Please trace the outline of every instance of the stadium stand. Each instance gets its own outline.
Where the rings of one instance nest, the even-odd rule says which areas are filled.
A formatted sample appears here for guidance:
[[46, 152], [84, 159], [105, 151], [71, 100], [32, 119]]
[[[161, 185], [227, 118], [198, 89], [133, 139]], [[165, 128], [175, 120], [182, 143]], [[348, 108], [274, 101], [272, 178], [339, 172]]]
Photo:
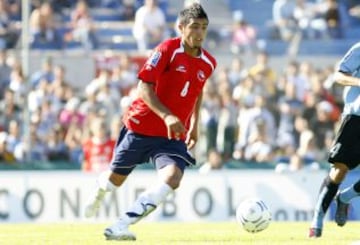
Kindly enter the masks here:
[[[295, 56], [290, 57], [295, 59], [304, 56], [312, 58], [316, 55], [323, 56], [340, 56], [355, 42], [359, 40], [360, 34], [360, 28], [356, 21], [349, 21], [347, 26], [343, 27], [344, 36], [340, 39], [300, 39], [298, 43], [287, 42], [273, 36], [271, 28], [272, 14], [271, 10], [273, 1], [265, 0], [249, 0], [245, 1], [231, 0], [211, 0], [202, 2], [210, 17], [209, 35], [206, 45], [218, 59], [220, 66], [214, 77], [212, 82], [216, 82], [215, 87], [222, 87], [224, 82], [233, 91], [238, 84], [243, 79], [250, 83], [252, 81], [246, 75], [257, 58], [256, 53], [234, 55], [229, 48], [229, 34], [233, 22], [232, 15], [233, 11], [240, 10], [243, 14], [243, 18], [257, 29], [257, 43], [260, 51], [266, 51], [270, 58], [269, 66], [276, 66], [277, 78], [273, 82], [281, 83], [283, 78], [289, 75], [286, 70], [293, 70], [292, 64], [285, 64], [283, 60], [288, 59], [289, 50], [296, 50]], [[93, 88], [86, 88], [92, 79], [96, 80], [99, 73], [104, 70], [107, 75], [117, 74], [119, 77], [111, 77], [111, 88], [118, 89], [122, 85], [119, 78], [129, 79], [135, 75], [137, 69], [143, 64], [145, 58], [144, 53], [137, 52], [137, 46], [132, 33], [133, 20], [129, 19], [124, 20], [118, 5], [112, 5], [112, 0], [103, 5], [101, 1], [90, 1], [90, 11], [94, 21], [94, 31], [99, 43], [96, 50], [88, 52], [75, 52], [83, 49], [82, 44], [76, 41], [58, 42], [47, 43], [36, 37], [31, 44], [32, 66], [46, 55], [53, 56], [55, 60], [62, 60], [62, 64], [70, 64], [67, 74], [72, 73], [72, 78], [68, 82], [69, 87], [61, 83], [56, 99], [52, 102], [56, 106], [63, 107], [70, 98], [66, 96], [75, 94], [83, 102], [88, 100], [87, 96], [95, 93]], [[14, 163], [0, 164], [0, 167], [23, 169], [72, 169], [80, 169], [80, 158], [77, 163], [73, 164], [61, 161], [36, 161], [36, 164], [24, 165]], [[173, 30], [176, 19], [176, 10], [182, 7], [183, 1], [164, 1], [159, 1], [162, 9], [166, 10], [166, 18], [168, 22], [169, 28]], [[71, 5], [60, 11], [61, 21], [56, 30], [58, 36], [63, 37], [70, 29], [69, 25], [71, 9], [75, 6]], [[274, 168], [275, 163], [261, 164], [256, 164], [250, 159], [239, 163], [238, 159], [229, 159], [227, 166], [231, 168]], [[121, 57], [131, 55], [132, 68], [119, 66]], [[3, 114], [0, 118], [3, 129], [7, 129], [10, 118]], [[74, 64], [80, 64], [88, 68], [86, 76], [72, 66]], [[241, 59], [243, 67], [234, 69], [231, 63], [233, 58]], [[1, 83], [2, 88], [6, 89], [10, 79], [8, 74]], [[328, 78], [329, 72], [327, 67], [321, 70], [321, 78]], [[273, 57], [284, 58], [281, 62], [275, 65]], [[268, 101], [269, 105], [276, 105], [278, 97]], [[243, 100], [250, 105], [253, 101], [252, 97], [247, 97]], [[107, 96], [106, 91], [100, 91], [105, 93], [99, 96], [103, 100], [112, 96]], [[141, 6], [142, 1], [134, 1], [134, 8]], [[34, 95], [43, 93], [34, 89], [31, 94]], [[103, 65], [98, 66], [97, 58], [103, 61]], [[1, 97], [1, 103], [9, 103], [5, 99]], [[268, 91], [261, 87], [255, 91]], [[124, 93], [120, 95], [125, 99], [128, 94]], [[275, 114], [279, 108], [271, 108]], [[217, 91], [217, 99], [221, 100], [219, 92]], [[259, 77], [255, 77], [256, 83], [260, 82]], [[34, 121], [38, 116], [34, 110]], [[46, 123], [40, 129], [46, 130]], [[21, 87], [16, 82], [14, 88]], [[74, 140], [79, 147], [80, 141]], [[19, 25], [19, 19], [13, 20]], [[329, 60], [324, 66], [328, 64], [333, 65]], [[104, 81], [100, 81], [99, 86], [103, 85]], [[317, 96], [328, 96], [326, 93]], [[205, 151], [201, 148], [200, 155]], [[307, 65], [301, 63], [298, 67]], [[20, 88], [15, 94], [19, 95]], [[207, 143], [202, 142], [201, 147]], [[49, 86], [49, 90], [55, 89]], [[281, 94], [285, 91], [277, 91]], [[115, 107], [118, 107], [118, 99]], [[340, 95], [335, 93], [334, 97]], [[85, 59], [80, 63], [80, 59]], [[103, 115], [103, 111], [98, 112]], [[19, 51], [15, 49], [15, 53]]]
[[[260, 0], [236, 1], [238, 0], [227, 0], [228, 9], [231, 11], [241, 10], [244, 14], [244, 18], [250, 23], [255, 26], [258, 32], [258, 39], [264, 39], [265, 43], [265, 48], [268, 53], [272, 55], [282, 55], [287, 54], [288, 43], [281, 40], [273, 40], [272, 31], [270, 30], [272, 18], [272, 6], [274, 1]], [[359, 20], [350, 16], [347, 11], [348, 9], [348, 4], [346, 0], [341, 0], [339, 3], [339, 7], [342, 23], [343, 38], [339, 39], [327, 40], [315, 39], [317, 40], [303, 40], [299, 43], [298, 54], [301, 55], [315, 54], [328, 55], [341, 54], [353, 43], [360, 38], [360, 31], [358, 23]], [[316, 1], [309, 0], [309, 2], [314, 2]]]

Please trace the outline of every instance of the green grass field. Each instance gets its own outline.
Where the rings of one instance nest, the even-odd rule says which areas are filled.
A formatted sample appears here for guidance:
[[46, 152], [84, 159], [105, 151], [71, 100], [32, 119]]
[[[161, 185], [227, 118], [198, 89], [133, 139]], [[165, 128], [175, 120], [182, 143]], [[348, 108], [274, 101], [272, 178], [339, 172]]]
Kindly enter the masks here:
[[350, 222], [343, 228], [338, 227], [333, 223], [327, 223], [322, 238], [314, 239], [307, 239], [308, 223], [276, 222], [272, 222], [267, 230], [261, 232], [256, 234], [251, 234], [244, 231], [235, 222], [221, 223], [154, 223], [144, 222], [132, 226], [131, 230], [137, 234], [137, 241], [126, 242], [120, 241], [106, 241], [101, 233], [107, 224], [14, 224], [0, 224], [0, 244], [3, 245], [31, 245], [54, 244], [65, 245], [72, 244], [77, 245], [94, 244], [98, 245], [105, 244], [164, 244], [168, 245], [177, 244], [290, 244], [314, 244], [339, 245], [360, 244], [360, 222]]

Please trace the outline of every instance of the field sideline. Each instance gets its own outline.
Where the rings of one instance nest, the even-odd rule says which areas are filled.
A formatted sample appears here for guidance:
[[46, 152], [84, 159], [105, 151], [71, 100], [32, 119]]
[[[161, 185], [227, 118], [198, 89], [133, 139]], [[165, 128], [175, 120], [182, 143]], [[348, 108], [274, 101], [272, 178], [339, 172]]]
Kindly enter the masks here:
[[[156, 223], [144, 222], [132, 226], [131, 230], [137, 234], [137, 241], [125, 242], [119, 242], [123, 244], [197, 244], [294, 244], [329, 244], [339, 245], [360, 244], [360, 222], [350, 222], [343, 228], [338, 227], [333, 223], [327, 223], [322, 238], [316, 239], [307, 239], [308, 223], [300, 222], [272, 222], [267, 230], [256, 234], [251, 234], [244, 231], [235, 222], [219, 223]], [[102, 235], [102, 231], [108, 224], [92, 224], [77, 223], [75, 224], [0, 224], [0, 245], [34, 245], [51, 244], [58, 245], [114, 244], [118, 244], [118, 241], [106, 241]]]

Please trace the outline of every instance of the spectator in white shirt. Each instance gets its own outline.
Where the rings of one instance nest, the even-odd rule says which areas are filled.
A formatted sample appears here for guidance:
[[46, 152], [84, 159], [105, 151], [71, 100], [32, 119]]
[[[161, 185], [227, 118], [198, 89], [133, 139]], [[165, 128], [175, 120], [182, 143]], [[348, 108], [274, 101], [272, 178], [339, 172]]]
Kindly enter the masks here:
[[133, 34], [137, 42], [139, 52], [140, 51], [144, 51], [159, 43], [163, 40], [168, 37], [168, 31], [166, 27], [166, 21], [165, 14], [158, 6], [156, 0], [145, 0], [144, 5], [137, 10], [135, 14], [135, 19], [133, 31]]

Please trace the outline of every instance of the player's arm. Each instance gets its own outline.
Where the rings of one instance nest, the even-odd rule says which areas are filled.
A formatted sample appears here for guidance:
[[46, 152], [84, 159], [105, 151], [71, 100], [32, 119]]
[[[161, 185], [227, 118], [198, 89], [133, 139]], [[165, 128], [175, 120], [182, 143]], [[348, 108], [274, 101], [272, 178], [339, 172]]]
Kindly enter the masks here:
[[196, 103], [195, 106], [191, 119], [189, 131], [186, 140], [186, 142], [188, 149], [192, 149], [195, 145], [198, 139], [198, 135], [199, 121], [200, 110], [202, 102], [203, 93], [201, 93], [198, 98]]
[[360, 78], [355, 77], [349, 74], [339, 71], [334, 73], [334, 80], [339, 84], [343, 85], [344, 86], [360, 86]]
[[139, 96], [153, 112], [163, 119], [167, 127], [168, 133], [168, 138], [170, 139], [172, 138], [179, 139], [185, 131], [185, 127], [184, 126], [178, 117], [171, 113], [171, 111], [164, 105], [161, 102], [155, 93], [154, 88], [154, 84], [149, 82], [144, 82], [140, 80], [138, 87], [138, 94]]

